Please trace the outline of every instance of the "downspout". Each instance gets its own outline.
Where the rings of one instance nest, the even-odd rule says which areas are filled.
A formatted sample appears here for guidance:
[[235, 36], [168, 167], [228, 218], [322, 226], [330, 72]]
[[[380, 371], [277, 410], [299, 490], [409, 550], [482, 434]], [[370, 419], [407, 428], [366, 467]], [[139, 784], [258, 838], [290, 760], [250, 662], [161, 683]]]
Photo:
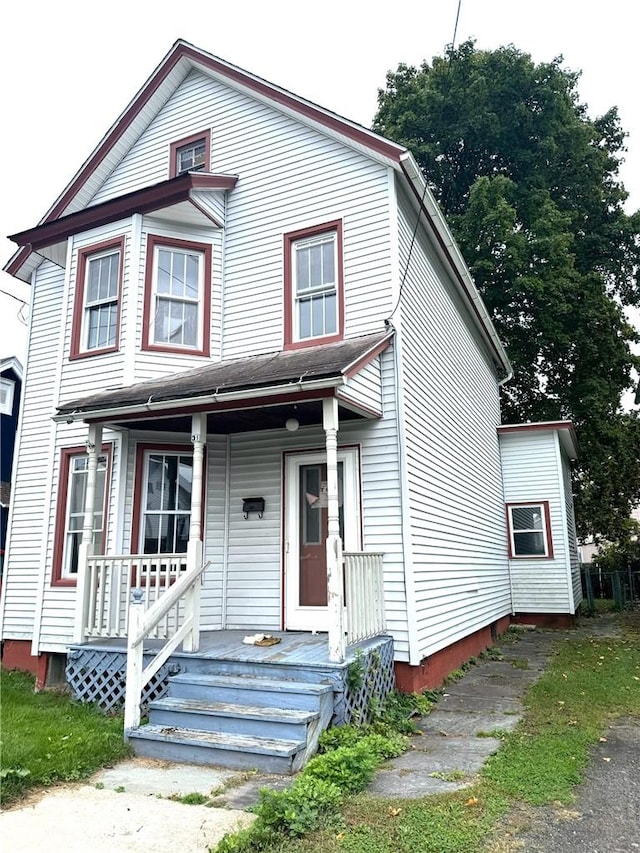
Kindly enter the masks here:
[[228, 570], [229, 554], [229, 536], [230, 514], [230, 474], [231, 452], [231, 437], [228, 433], [226, 437], [225, 460], [225, 481], [224, 486], [225, 502], [223, 532], [222, 578], [221, 591], [222, 598], [221, 605], [221, 629], [226, 629], [227, 619]]
[[224, 347], [225, 319], [226, 279], [225, 271], [226, 269], [226, 225], [227, 219], [228, 197], [227, 192], [225, 192], [223, 198], [224, 213], [221, 240], [221, 270], [220, 274], [221, 278], [220, 283], [220, 315], [219, 338], [219, 360], [223, 361]]

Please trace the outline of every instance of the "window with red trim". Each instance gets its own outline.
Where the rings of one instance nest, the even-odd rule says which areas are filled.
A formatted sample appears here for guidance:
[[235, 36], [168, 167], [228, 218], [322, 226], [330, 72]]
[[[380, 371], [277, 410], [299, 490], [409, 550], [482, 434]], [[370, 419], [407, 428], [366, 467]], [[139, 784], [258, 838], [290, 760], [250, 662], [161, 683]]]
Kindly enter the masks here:
[[171, 143], [170, 150], [170, 178], [175, 177], [190, 171], [210, 171], [210, 131], [208, 130]]
[[548, 501], [513, 503], [507, 504], [507, 517], [509, 540], [509, 556], [515, 558], [553, 558], [553, 551], [549, 507]]
[[[79, 551], [84, 520], [84, 510], [88, 469], [88, 455], [84, 449], [77, 447], [63, 449], [61, 454], [54, 548], [53, 571], [52, 580], [54, 584], [75, 584], [77, 577]], [[103, 554], [105, 536], [105, 509], [110, 471], [111, 455], [111, 444], [104, 444], [98, 459], [95, 498], [93, 530], [93, 542], [94, 553]]]
[[342, 222], [336, 221], [285, 235], [285, 346], [293, 348], [310, 344], [340, 340], [343, 334]]
[[184, 352], [209, 356], [209, 344], [212, 249], [210, 245], [150, 235], [148, 239], [145, 284], [145, 298], [143, 328], [143, 349]]
[[78, 259], [71, 346], [71, 358], [83, 357], [117, 350], [118, 346], [122, 272], [124, 248], [124, 237], [82, 249], [78, 255]]

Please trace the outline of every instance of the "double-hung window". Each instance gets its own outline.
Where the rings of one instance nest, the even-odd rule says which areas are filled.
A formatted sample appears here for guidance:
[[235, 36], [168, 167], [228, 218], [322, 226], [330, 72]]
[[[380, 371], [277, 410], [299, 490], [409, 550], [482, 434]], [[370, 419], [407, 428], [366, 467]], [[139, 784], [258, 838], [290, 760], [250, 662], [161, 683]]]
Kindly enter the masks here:
[[509, 534], [509, 552], [511, 557], [522, 558], [551, 558], [553, 554], [549, 510], [549, 504], [546, 500], [539, 502], [531, 502], [507, 504], [507, 518]]
[[[70, 448], [62, 451], [58, 497], [56, 531], [54, 550], [54, 583], [76, 582], [78, 570], [79, 552], [83, 531], [86, 493], [88, 476], [88, 455], [79, 448]], [[92, 538], [93, 552], [98, 554], [103, 553], [105, 532], [105, 510], [110, 453], [106, 450], [98, 456], [92, 529]]]
[[78, 267], [71, 347], [71, 357], [81, 357], [116, 350], [118, 346], [118, 337], [122, 262], [124, 243], [122, 237], [81, 251], [78, 258]]
[[285, 345], [296, 346], [323, 341], [337, 340], [342, 337], [342, 290], [342, 265], [341, 222], [334, 222], [285, 236]]
[[211, 246], [193, 243], [189, 241], [164, 239], [152, 235], [148, 239], [144, 334], [144, 348], [186, 352], [209, 355], [210, 288], [211, 276]]
[[144, 554], [175, 554], [186, 553], [190, 527], [193, 464], [191, 453], [159, 451], [147, 451], [144, 455], [144, 480], [142, 502], [142, 522], [140, 528], [140, 548]]

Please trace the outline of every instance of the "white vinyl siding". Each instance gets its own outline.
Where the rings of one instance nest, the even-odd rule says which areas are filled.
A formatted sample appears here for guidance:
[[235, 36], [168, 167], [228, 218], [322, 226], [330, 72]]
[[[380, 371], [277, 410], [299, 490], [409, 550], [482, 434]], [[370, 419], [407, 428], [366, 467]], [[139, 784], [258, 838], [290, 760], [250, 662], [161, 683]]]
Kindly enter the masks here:
[[[355, 151], [284, 114], [195, 71], [188, 76], [94, 198], [95, 203], [166, 179], [170, 142], [202, 128], [211, 128], [212, 152], [211, 172], [240, 175], [237, 186], [227, 194], [223, 310], [225, 334], [222, 355], [224, 359], [281, 350], [284, 331], [283, 234], [342, 218], [343, 227], [345, 294], [345, 336], [350, 337], [379, 330], [391, 309], [389, 200], [386, 168]], [[162, 359], [141, 362], [141, 370], [156, 374]], [[214, 250], [214, 267], [219, 262]], [[212, 339], [212, 355], [217, 352]]]
[[341, 387], [337, 394], [341, 400], [350, 401], [373, 413], [382, 414], [382, 388], [381, 365], [380, 357], [376, 357], [354, 376], [349, 378], [347, 385]]
[[531, 431], [500, 433], [500, 441], [505, 497], [505, 503], [513, 503], [545, 500], [549, 502], [553, 558], [519, 558], [510, 561], [515, 612], [530, 613], [572, 613], [572, 591], [570, 587], [570, 556], [568, 552], [565, 519], [566, 505], [557, 434], [552, 431]]
[[41, 560], [42, 538], [46, 531], [50, 510], [50, 494], [47, 487], [50, 461], [44, 462], [43, 458], [49, 451], [49, 418], [53, 414], [57, 384], [55, 350], [52, 344], [59, 333], [61, 316], [63, 312], [63, 293], [64, 271], [46, 260], [39, 267], [30, 305], [31, 323], [29, 357], [22, 390], [22, 410], [14, 467], [17, 474], [12, 487], [12, 511], [9, 549], [5, 560], [2, 595], [3, 639], [31, 639], [34, 628], [35, 606], [42, 572], [46, 570]]
[[407, 487], [416, 620], [414, 663], [509, 614], [510, 600], [506, 534], [498, 442], [496, 432], [500, 417], [497, 382], [494, 368], [453, 285], [422, 228], [418, 230], [409, 261], [409, 249], [415, 225], [415, 212], [401, 195], [399, 211], [400, 271], [405, 277], [399, 311], [393, 322], [401, 329], [401, 367], [403, 388]]
[[571, 577], [574, 611], [578, 608], [583, 598], [583, 594], [581, 581], [580, 564], [576, 531], [572, 487], [571, 471], [569, 463], [564, 453], [562, 459], [562, 471], [568, 544], [571, 573]]

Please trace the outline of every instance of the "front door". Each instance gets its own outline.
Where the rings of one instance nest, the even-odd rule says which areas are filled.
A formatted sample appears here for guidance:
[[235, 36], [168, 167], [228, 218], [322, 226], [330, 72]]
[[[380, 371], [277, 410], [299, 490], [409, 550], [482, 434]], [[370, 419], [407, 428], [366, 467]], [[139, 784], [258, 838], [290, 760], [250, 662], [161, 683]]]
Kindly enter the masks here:
[[[286, 496], [285, 549], [285, 627], [294, 630], [328, 630], [327, 617], [327, 587], [326, 542], [328, 526], [326, 453], [293, 454], [287, 457], [285, 491]], [[338, 450], [338, 491], [340, 534], [344, 550], [359, 550], [360, 521], [358, 487], [357, 452], [355, 448]]]

